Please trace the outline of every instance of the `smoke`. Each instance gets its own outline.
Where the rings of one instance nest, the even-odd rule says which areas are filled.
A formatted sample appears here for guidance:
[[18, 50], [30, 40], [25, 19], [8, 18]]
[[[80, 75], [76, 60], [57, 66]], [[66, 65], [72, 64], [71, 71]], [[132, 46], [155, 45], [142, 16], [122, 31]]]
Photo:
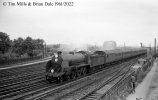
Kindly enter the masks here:
[[69, 52], [70, 51], [74, 51], [87, 50], [87, 45], [85, 44], [76, 44], [70, 43], [72, 44], [60, 44], [60, 46], [59, 50], [62, 51]]
[[60, 49], [59, 50], [67, 52], [72, 51], [77, 51], [84, 50], [88, 51], [86, 50], [90, 51], [103, 50], [103, 51], [106, 50], [113, 50], [117, 48], [116, 43], [115, 41], [106, 41], [102, 44], [104, 45], [101, 47], [95, 44], [96, 45], [84, 44], [73, 44], [75, 43], [67, 44], [60, 44]]

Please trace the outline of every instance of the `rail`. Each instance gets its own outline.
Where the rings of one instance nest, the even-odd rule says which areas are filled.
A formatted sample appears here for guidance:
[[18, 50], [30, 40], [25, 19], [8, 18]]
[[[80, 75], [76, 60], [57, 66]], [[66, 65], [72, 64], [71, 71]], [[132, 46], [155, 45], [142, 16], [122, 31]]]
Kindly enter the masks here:
[[125, 96], [126, 93], [127, 95], [127, 91], [128, 93], [131, 89], [130, 84], [131, 74], [129, 75], [125, 78], [122, 80], [120, 80], [111, 88], [101, 97], [101, 99], [106, 100], [113, 100], [111, 99], [115, 96], [113, 95], [118, 95], [120, 97]]

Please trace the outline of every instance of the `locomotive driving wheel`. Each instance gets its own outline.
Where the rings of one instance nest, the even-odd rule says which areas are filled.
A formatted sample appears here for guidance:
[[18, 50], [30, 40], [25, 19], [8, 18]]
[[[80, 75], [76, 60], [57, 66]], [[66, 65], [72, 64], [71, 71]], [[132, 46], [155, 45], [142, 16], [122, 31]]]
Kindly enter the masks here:
[[86, 75], [87, 72], [85, 68], [83, 68], [82, 73], [84, 75]]
[[71, 79], [76, 79], [77, 76], [76, 73], [73, 72], [71, 75]]
[[79, 78], [81, 75], [82, 77], [82, 70], [80, 69], [77, 74]]
[[69, 74], [68, 76], [67, 74], [66, 78], [68, 82], [70, 79], [71, 79]]

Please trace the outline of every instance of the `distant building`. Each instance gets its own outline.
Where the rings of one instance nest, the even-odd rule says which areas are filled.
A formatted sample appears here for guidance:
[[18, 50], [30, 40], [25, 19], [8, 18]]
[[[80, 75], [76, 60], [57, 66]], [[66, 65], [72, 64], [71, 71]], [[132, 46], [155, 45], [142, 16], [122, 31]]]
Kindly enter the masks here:
[[101, 49], [106, 50], [111, 50], [116, 49], [117, 46], [115, 41], [105, 41], [103, 44], [103, 48]]

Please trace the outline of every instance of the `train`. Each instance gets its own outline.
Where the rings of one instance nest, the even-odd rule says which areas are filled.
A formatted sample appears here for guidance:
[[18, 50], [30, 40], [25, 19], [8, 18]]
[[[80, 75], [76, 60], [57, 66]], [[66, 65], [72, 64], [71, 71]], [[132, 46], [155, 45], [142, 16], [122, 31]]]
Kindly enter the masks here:
[[147, 55], [147, 51], [146, 49], [138, 48], [140, 49], [124, 50], [116, 50], [100, 51], [96, 51], [92, 53], [91, 53], [87, 51], [81, 51], [74, 53], [70, 53], [59, 55], [57, 54], [52, 57], [52, 59], [47, 62], [46, 67], [46, 76], [45, 74], [46, 80], [49, 82], [53, 82], [51, 81], [55, 80], [58, 82], [62, 82], [66, 80], [74, 79], [78, 77], [83, 76], [94, 71], [104, 68], [107, 65], [117, 62], [119, 62], [130, 58], [139, 56], [143, 55]]

